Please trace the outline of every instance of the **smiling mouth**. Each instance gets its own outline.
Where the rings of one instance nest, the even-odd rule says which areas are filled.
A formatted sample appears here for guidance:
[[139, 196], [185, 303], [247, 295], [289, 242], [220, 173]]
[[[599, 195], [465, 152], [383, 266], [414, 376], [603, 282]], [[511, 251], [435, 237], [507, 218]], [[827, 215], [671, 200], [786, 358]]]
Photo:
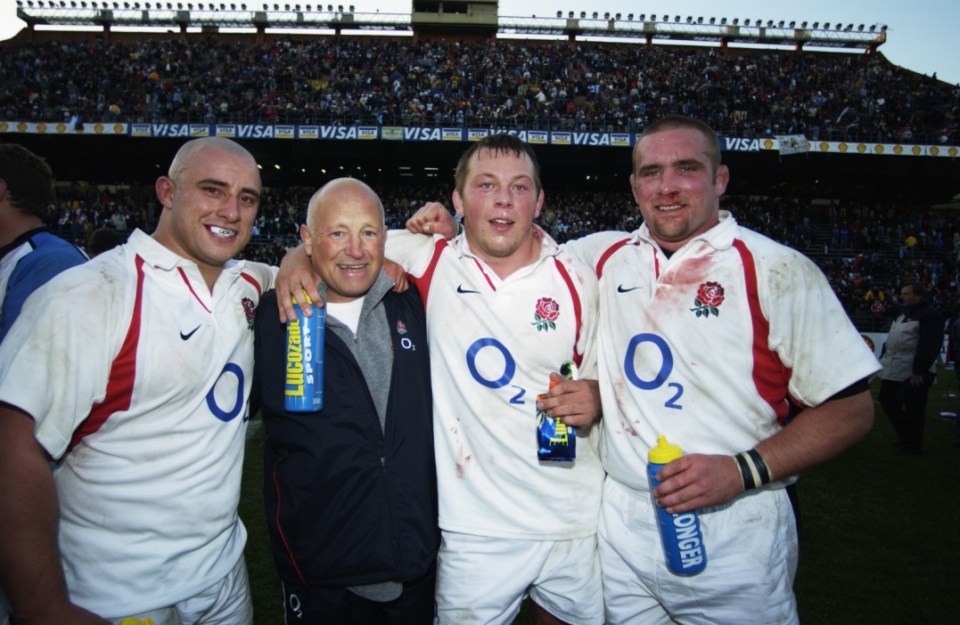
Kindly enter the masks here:
[[660, 205], [656, 206], [656, 210], [663, 212], [671, 212], [682, 209], [683, 205], [681, 204], [672, 204], [670, 205]]
[[236, 231], [229, 229], [223, 228], [216, 226], [207, 226], [208, 230], [215, 236], [219, 238], [231, 238], [236, 236]]

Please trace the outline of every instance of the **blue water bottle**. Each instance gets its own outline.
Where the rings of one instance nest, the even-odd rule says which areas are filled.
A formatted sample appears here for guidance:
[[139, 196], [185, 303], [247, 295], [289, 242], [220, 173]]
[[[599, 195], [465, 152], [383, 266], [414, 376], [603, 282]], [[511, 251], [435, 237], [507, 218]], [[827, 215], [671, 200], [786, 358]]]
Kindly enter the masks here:
[[307, 297], [307, 301], [312, 307], [313, 315], [307, 318], [293, 299], [298, 320], [287, 322], [284, 403], [285, 410], [291, 412], [317, 412], [323, 408], [323, 364], [324, 342], [325, 308], [316, 306]]
[[[694, 575], [701, 572], [706, 567], [707, 559], [698, 517], [695, 511], [677, 514], [669, 514], [664, 508], [655, 504], [658, 523], [666, 563], [669, 570], [678, 575]], [[657, 446], [649, 450], [647, 470], [651, 492], [659, 483], [655, 476], [668, 463], [682, 456], [683, 452], [679, 446], [668, 443], [665, 436], [659, 434]]]

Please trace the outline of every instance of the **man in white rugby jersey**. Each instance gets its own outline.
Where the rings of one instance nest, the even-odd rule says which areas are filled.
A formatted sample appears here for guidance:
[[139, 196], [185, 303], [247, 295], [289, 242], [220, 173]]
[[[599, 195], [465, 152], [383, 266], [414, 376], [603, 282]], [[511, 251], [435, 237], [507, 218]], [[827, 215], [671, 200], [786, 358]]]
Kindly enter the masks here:
[[[603, 232], [566, 243], [562, 249], [590, 265], [600, 281], [599, 378], [603, 409], [602, 457], [607, 472], [598, 534], [607, 624], [797, 623], [793, 583], [798, 560], [795, 514], [785, 488], [800, 472], [843, 451], [870, 431], [874, 411], [867, 382], [880, 366], [848, 318], [819, 269], [799, 253], [738, 225], [732, 215], [718, 207], [730, 177], [713, 130], [698, 120], [671, 115], [650, 125], [634, 145], [631, 189], [645, 222], [633, 233]], [[693, 576], [674, 575], [667, 569], [658, 534], [655, 504], [674, 514], [698, 509], [707, 561], [705, 571]], [[661, 434], [687, 454], [659, 471], [660, 486], [651, 494], [646, 475], [647, 455]], [[428, 204], [411, 221], [416, 229], [427, 223], [449, 237], [456, 231], [447, 212]]]
[[188, 141], [177, 153], [167, 174], [156, 181], [156, 192], [163, 209], [153, 236], [135, 230], [127, 243], [54, 278], [31, 297], [0, 348], [0, 488], [9, 504], [0, 507], [0, 582], [11, 599], [14, 618], [25, 623], [117, 623], [130, 617], [155, 624], [251, 624], [252, 610], [243, 555], [246, 532], [237, 515], [249, 393], [253, 369], [253, 316], [261, 293], [272, 286], [275, 270], [263, 264], [231, 260], [248, 242], [260, 203], [261, 183], [255, 158], [239, 144], [220, 137]]

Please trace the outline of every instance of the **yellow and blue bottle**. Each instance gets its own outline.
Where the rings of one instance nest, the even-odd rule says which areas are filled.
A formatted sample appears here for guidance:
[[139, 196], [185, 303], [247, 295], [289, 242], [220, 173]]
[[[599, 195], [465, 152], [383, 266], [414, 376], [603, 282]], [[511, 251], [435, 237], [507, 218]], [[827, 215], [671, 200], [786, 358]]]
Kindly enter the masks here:
[[[537, 423], [537, 438], [538, 460], [550, 462], [574, 462], [576, 458], [576, 430], [571, 426], [566, 425], [561, 419], [552, 417], [544, 410], [538, 410], [536, 415]], [[578, 380], [578, 367], [573, 361], [565, 361], [560, 368], [560, 373], [563, 378], [569, 380]], [[536, 397], [538, 401], [548, 398], [549, 394], [540, 394]], [[555, 386], [557, 382], [551, 381], [549, 387]]]
[[[703, 571], [707, 563], [707, 557], [698, 516], [695, 511], [676, 514], [672, 514], [654, 502], [665, 559], [668, 569], [678, 575], [694, 575]], [[657, 446], [649, 450], [647, 469], [651, 491], [659, 485], [656, 476], [665, 465], [683, 455], [681, 447], [668, 443], [665, 436], [659, 434]]]
[[317, 412], [323, 408], [323, 372], [325, 308], [316, 306], [307, 298], [313, 312], [312, 316], [306, 317], [293, 299], [297, 317], [296, 321], [287, 321], [286, 334], [285, 384], [284, 391], [284, 409], [290, 412]]

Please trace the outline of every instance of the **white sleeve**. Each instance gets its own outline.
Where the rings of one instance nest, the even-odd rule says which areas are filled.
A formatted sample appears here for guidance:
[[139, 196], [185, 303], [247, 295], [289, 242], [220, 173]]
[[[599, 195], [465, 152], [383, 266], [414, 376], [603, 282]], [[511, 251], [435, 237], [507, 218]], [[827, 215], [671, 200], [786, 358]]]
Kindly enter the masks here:
[[880, 367], [872, 351], [850, 320], [823, 274], [811, 260], [798, 253], [789, 258], [756, 262], [759, 284], [788, 284], [790, 288], [760, 291], [761, 307], [770, 324], [769, 345], [792, 372], [789, 384], [789, 393], [805, 406], [816, 406], [861, 379], [872, 376]]
[[586, 264], [596, 273], [597, 265], [603, 253], [615, 243], [631, 236], [630, 233], [615, 231], [606, 231], [592, 234], [564, 243], [562, 249], [581, 262]]
[[432, 258], [437, 241], [442, 239], [442, 235], [435, 235], [431, 236], [412, 233], [406, 230], [389, 230], [386, 245], [386, 258], [403, 266], [404, 270], [413, 275], [419, 277], [425, 272]]
[[0, 347], [0, 400], [18, 408], [34, 418], [36, 438], [53, 458], [59, 458], [67, 449], [75, 430], [89, 414], [93, 405], [105, 398], [111, 364], [123, 341], [122, 332], [128, 327], [130, 306], [123, 302], [122, 290], [89, 270], [64, 272], [36, 291], [26, 304], [21, 315]]

